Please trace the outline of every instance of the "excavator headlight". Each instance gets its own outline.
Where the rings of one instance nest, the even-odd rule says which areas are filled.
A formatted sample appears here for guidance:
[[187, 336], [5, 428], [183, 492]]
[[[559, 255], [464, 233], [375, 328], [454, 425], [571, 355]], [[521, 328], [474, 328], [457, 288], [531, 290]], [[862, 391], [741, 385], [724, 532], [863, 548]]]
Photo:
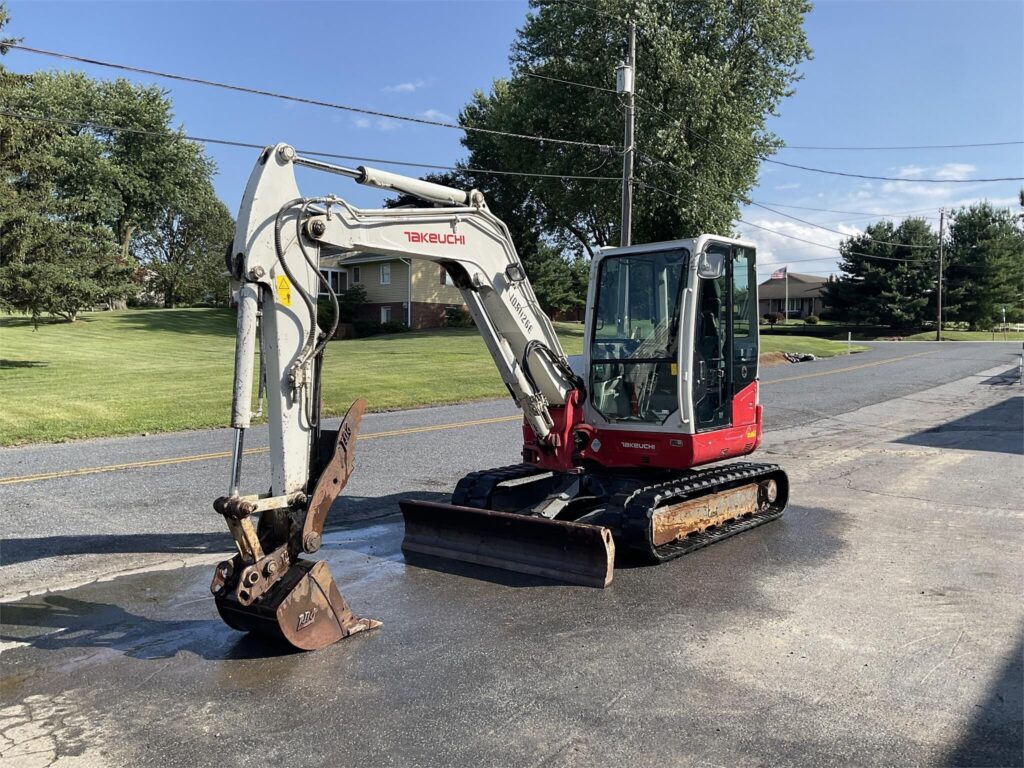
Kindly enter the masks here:
[[527, 278], [521, 265], [517, 264], [511, 264], [505, 269], [505, 274], [509, 281], [514, 282], [521, 282]]

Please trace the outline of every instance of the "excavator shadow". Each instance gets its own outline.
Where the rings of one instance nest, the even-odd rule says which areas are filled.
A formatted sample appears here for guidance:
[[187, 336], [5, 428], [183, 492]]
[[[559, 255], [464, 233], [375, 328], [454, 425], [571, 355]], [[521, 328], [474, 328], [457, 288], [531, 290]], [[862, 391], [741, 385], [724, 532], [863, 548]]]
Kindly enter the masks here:
[[[231, 537], [225, 532], [61, 535], [5, 539], [0, 550], [0, 566], [11, 566], [52, 557], [87, 554], [191, 554], [228, 553], [232, 548]], [[449, 494], [425, 492], [412, 492], [378, 497], [358, 496], [343, 496], [336, 500], [328, 514], [325, 525], [325, 533], [343, 530], [357, 530], [373, 525], [400, 521], [398, 500], [411, 496], [432, 501], [448, 501]], [[366, 553], [369, 546], [356, 540], [346, 542], [344, 548]]]
[[210, 620], [166, 620], [149, 618], [129, 611], [117, 605], [71, 598], [64, 595], [47, 595], [0, 606], [0, 641], [29, 645], [39, 650], [60, 651], [75, 649], [112, 649], [132, 658], [144, 660], [171, 658], [183, 650], [208, 660], [241, 660], [290, 655], [299, 652], [283, 643], [276, 643], [247, 634], [225, 632], [223, 622], [210, 610]]
[[407, 565], [476, 581], [481, 581], [501, 586], [518, 588], [533, 587], [572, 587], [577, 586], [563, 581], [459, 561], [411, 552], [405, 552], [404, 559]]

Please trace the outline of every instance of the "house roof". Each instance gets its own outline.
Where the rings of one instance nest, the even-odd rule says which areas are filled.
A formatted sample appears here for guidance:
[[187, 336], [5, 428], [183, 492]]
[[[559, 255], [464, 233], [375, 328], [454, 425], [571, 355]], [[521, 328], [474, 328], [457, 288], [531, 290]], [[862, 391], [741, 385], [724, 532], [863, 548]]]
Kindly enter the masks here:
[[[790, 298], [804, 298], [821, 297], [828, 278], [794, 273], [788, 273], [788, 294]], [[759, 299], [782, 299], [786, 297], [786, 278], [766, 280], [759, 285]]]
[[[339, 249], [333, 248], [326, 246], [321, 246], [320, 257], [320, 265], [324, 268], [331, 268], [355, 266], [371, 263], [401, 261], [400, 257], [384, 256], [357, 256], [345, 258], [346, 252]], [[339, 259], [344, 259], [343, 263], [339, 264]]]

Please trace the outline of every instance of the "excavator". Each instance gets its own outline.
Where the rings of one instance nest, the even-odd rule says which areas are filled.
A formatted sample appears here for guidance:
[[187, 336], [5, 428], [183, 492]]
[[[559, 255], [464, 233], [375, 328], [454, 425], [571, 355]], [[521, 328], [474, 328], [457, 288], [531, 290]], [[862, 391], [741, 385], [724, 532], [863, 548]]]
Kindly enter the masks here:
[[[319, 269], [321, 247], [344, 259], [370, 255], [440, 263], [459, 290], [510, 395], [523, 413], [521, 463], [473, 472], [457, 483], [449, 504], [412, 499], [399, 501], [405, 527], [402, 551], [413, 563], [452, 560], [601, 588], [611, 584], [616, 558], [653, 563], [663, 562], [780, 517], [788, 500], [788, 478], [778, 465], [733, 461], [756, 451], [762, 438], [762, 409], [758, 395], [758, 340], [755, 247], [751, 242], [707, 234], [689, 239], [599, 250], [591, 261], [583, 356], [566, 357], [550, 318], [542, 311], [505, 224], [491, 212], [479, 190], [461, 190], [364, 166], [349, 168], [300, 155], [288, 144], [264, 149], [248, 180], [227, 262], [237, 297], [237, 331], [231, 424], [234, 434], [228, 494], [213, 502], [233, 536], [238, 553], [217, 566], [211, 587], [220, 616], [233, 628], [279, 638], [297, 649], [315, 650], [382, 623], [353, 613], [323, 562], [302, 557], [318, 551], [328, 511], [353, 472], [355, 445], [366, 402], [357, 399], [335, 430], [323, 424], [320, 386], [324, 355], [337, 325], [337, 297]], [[348, 177], [359, 184], [412, 196], [423, 205], [361, 210], [335, 195], [303, 196], [297, 186], [296, 167]], [[253, 422], [253, 385], [266, 400], [271, 476], [267, 493], [240, 493], [245, 434]], [[317, 297], [325, 293], [335, 305], [333, 325], [319, 329]]]

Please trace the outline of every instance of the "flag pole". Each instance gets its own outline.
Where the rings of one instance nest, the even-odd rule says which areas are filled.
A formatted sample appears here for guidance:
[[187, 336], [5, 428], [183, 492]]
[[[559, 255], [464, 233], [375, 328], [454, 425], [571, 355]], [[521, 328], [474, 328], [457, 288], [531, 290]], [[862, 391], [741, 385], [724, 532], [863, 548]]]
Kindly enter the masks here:
[[788, 324], [788, 314], [789, 310], [788, 307], [789, 303], [788, 298], [788, 265], [784, 266], [785, 292], [785, 298], [784, 311], [785, 323]]

